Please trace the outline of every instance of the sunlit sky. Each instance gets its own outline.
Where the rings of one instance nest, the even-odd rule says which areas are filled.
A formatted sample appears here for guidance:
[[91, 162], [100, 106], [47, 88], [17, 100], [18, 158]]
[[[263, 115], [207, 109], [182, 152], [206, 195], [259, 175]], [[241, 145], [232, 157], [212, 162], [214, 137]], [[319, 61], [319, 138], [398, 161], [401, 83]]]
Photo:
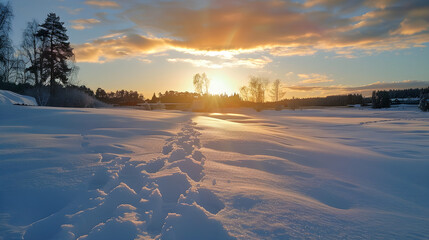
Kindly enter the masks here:
[[274, 0], [270, 1], [220, 0], [159, 1], [139, 0], [11, 0], [14, 13], [13, 28], [13, 40], [15, 45], [20, 45], [22, 32], [27, 22], [33, 19], [43, 22], [49, 12], [57, 13], [67, 28], [80, 70], [76, 81], [95, 90], [99, 87], [109, 90], [127, 89], [140, 91], [147, 97], [166, 90], [193, 91], [192, 78], [194, 74], [205, 72], [212, 81], [212, 92], [238, 92], [240, 86], [245, 85], [251, 75], [281, 80], [288, 97], [320, 96], [353, 92], [367, 92], [372, 89], [422, 87], [429, 86], [429, 0]]

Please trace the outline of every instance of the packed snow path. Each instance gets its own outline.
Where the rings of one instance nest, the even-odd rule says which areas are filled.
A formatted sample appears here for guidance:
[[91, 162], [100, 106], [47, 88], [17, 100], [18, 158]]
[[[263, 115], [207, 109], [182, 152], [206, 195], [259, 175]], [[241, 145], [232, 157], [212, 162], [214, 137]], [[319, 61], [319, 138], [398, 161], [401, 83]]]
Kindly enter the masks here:
[[[89, 183], [87, 195], [82, 197], [62, 210], [31, 225], [24, 235], [24, 239], [77, 239], [81, 240], [98, 239], [134, 239], [138, 238], [175, 239], [232, 239], [220, 223], [211, 217], [224, 208], [223, 202], [213, 193], [208, 189], [198, 187], [198, 183], [204, 175], [204, 163], [206, 159], [200, 150], [199, 132], [195, 129], [195, 123], [190, 121], [185, 123], [178, 134], [168, 139], [162, 150], [162, 155], [146, 163], [131, 161], [129, 157], [123, 157], [110, 153], [99, 153], [100, 161], [109, 163], [96, 171]], [[83, 136], [83, 148], [89, 148], [91, 144], [87, 137]]]

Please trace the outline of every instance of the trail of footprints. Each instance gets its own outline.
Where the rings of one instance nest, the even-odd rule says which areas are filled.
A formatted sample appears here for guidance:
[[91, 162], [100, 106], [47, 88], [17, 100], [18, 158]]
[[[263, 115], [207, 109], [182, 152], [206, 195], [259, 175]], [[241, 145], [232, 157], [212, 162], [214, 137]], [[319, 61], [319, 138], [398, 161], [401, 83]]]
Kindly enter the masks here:
[[[162, 155], [146, 163], [135, 161], [112, 154], [100, 153], [100, 161], [105, 162], [105, 167], [96, 171], [89, 184], [89, 189], [87, 198], [70, 206], [62, 211], [32, 225], [23, 239], [36, 239], [42, 237], [56, 239], [144, 239], [148, 238], [163, 239], [232, 239], [220, 222], [211, 217], [216, 214], [225, 207], [224, 203], [213, 193], [208, 189], [198, 187], [204, 175], [204, 163], [206, 159], [200, 150], [201, 145], [199, 138], [200, 134], [195, 128], [196, 123], [190, 121], [185, 123], [177, 135], [168, 139], [162, 150]], [[58, 229], [50, 236], [43, 236], [42, 231], [47, 228]]]

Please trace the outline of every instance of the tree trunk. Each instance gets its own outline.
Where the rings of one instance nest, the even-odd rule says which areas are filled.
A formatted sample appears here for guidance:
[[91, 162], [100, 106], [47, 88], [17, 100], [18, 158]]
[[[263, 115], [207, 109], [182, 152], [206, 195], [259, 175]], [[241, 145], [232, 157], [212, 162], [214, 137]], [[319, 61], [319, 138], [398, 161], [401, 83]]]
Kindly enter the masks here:
[[[32, 63], [32, 65], [37, 66], [36, 62], [35, 62], [37, 58], [36, 39], [35, 35], [34, 37], [33, 35], [33, 55], [34, 53], [33, 59], [34, 63]], [[40, 86], [39, 77], [38, 73], [39, 69], [35, 68], [37, 69], [34, 69], [35, 80], [35, 84], [36, 86]]]
[[50, 41], [50, 59], [51, 63], [50, 64], [50, 93], [52, 97], [55, 97], [55, 86], [54, 69], [53, 46], [53, 37], [51, 32]]

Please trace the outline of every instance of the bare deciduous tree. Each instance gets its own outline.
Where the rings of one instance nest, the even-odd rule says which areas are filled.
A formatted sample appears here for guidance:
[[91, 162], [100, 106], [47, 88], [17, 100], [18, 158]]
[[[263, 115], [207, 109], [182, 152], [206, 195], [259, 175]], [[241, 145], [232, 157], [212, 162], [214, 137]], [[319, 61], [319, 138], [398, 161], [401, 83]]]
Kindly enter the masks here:
[[201, 94], [202, 92], [202, 86], [201, 75], [198, 73], [194, 75], [193, 79], [193, 83], [195, 90], [196, 93]]
[[0, 82], [4, 81], [8, 81], [9, 73], [10, 69], [10, 65], [11, 56], [13, 56], [13, 48], [10, 39], [9, 35], [11, 28], [11, 20], [13, 16], [11, 7], [8, 2], [7, 4], [0, 3]]
[[41, 79], [43, 67], [43, 59], [41, 58], [41, 54], [42, 44], [41, 39], [37, 37], [37, 33], [39, 30], [39, 23], [35, 20], [27, 23], [27, 26], [23, 33], [23, 40], [21, 46], [22, 51], [26, 64], [30, 65], [25, 69], [30, 73], [29, 75], [30, 79], [33, 79], [36, 87], [40, 86], [43, 81]]
[[206, 74], [204, 72], [201, 76], [202, 84], [203, 82], [202, 86], [203, 84], [205, 94], [208, 94], [209, 93], [210, 81]]
[[205, 73], [200, 74], [198, 73], [194, 75], [193, 79], [193, 83], [195, 90], [195, 92], [199, 94], [204, 94], [202, 93], [208, 94], [209, 91], [210, 81]]
[[269, 80], [265, 78], [253, 76], [250, 77], [249, 86], [249, 91], [251, 99], [253, 102], [262, 103], [265, 101], [265, 92], [267, 87], [269, 83]]
[[249, 90], [247, 86], [242, 86], [240, 89], [240, 96], [243, 101], [250, 101], [249, 96]]
[[282, 100], [282, 99], [286, 93], [282, 88], [281, 83], [279, 79], [276, 79], [272, 84], [270, 92], [270, 96], [274, 102], [276, 102]]

